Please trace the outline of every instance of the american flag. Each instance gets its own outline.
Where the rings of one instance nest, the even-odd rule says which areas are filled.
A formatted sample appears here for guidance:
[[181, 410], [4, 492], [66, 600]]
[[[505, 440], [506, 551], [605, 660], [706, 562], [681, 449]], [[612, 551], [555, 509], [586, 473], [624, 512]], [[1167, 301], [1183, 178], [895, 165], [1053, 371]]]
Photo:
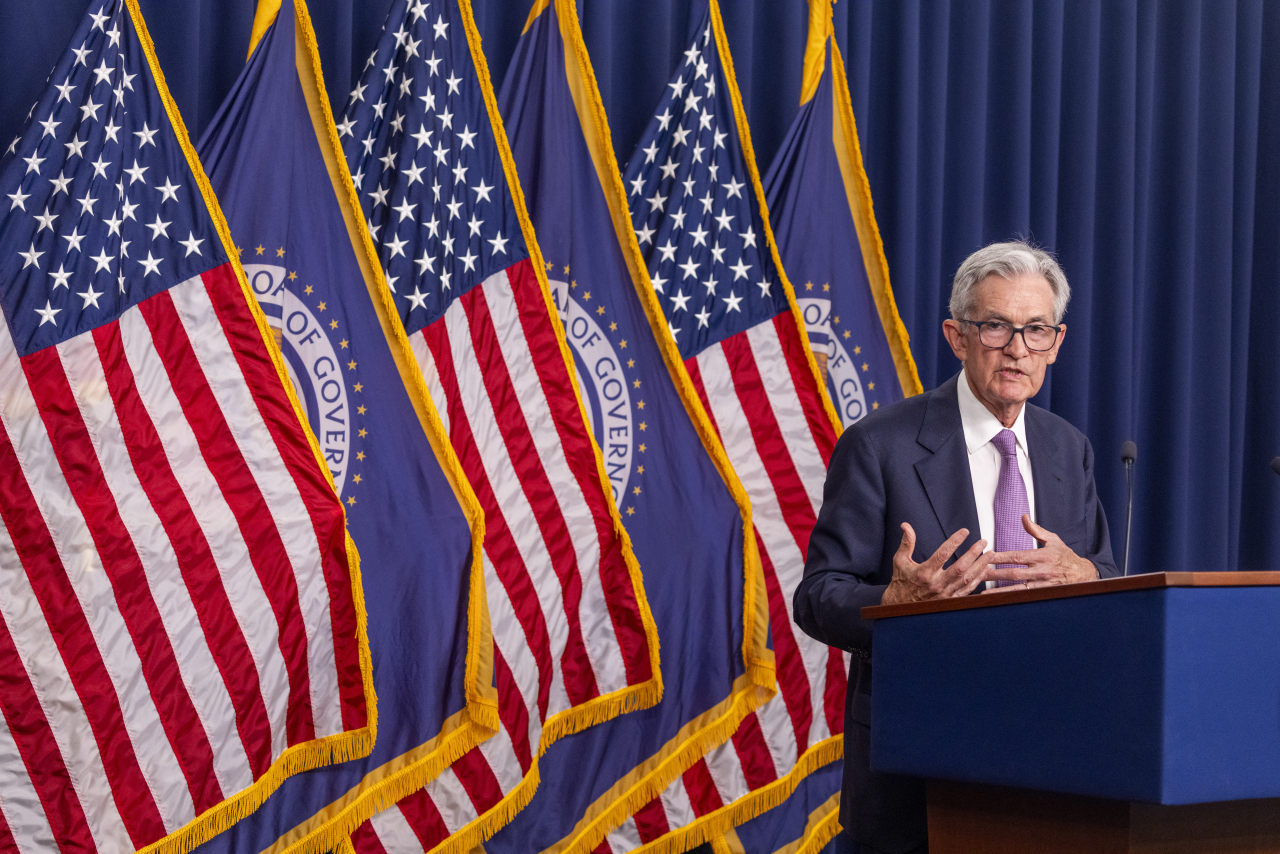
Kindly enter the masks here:
[[836, 438], [836, 423], [807, 352], [808, 344], [774, 248], [717, 4], [713, 0], [695, 11], [691, 42], [624, 173], [634, 226], [672, 335], [752, 502], [756, 535], [765, 571], [780, 693], [745, 720], [731, 740], [714, 750], [607, 838], [610, 851], [632, 850], [674, 831], [698, 838], [758, 813], [814, 768], [839, 757], [847, 667], [841, 653], [799, 633], [791, 618], [791, 595], [802, 574], [809, 534], [816, 520], [827, 463]]
[[469, 9], [455, 0], [397, 0], [338, 128], [385, 275], [424, 379], [486, 516], [485, 575], [493, 632], [501, 730], [430, 783], [358, 829], [352, 838], [357, 850], [424, 850], [449, 838], [451, 847], [469, 848], [491, 833], [533, 794], [536, 756], [558, 736], [658, 699], [657, 644], [634, 562], [577, 397], [533, 237], [526, 221], [487, 74]]
[[541, 759], [541, 787], [526, 809], [484, 845], [488, 854], [520, 854], [543, 850], [588, 854], [624, 817], [657, 795], [775, 691], [774, 655], [767, 647], [768, 619], [762, 572], [751, 526], [750, 504], [693, 389], [648, 280], [627, 209], [627, 196], [607, 132], [607, 120], [572, 0], [536, 5], [511, 61], [498, 99], [542, 251], [557, 262], [549, 277], [582, 380], [579, 387], [605, 458], [623, 519], [643, 569], [647, 594], [662, 641], [663, 676], [668, 688], [661, 702], [641, 715], [625, 715], [555, 744]]
[[0, 161], [0, 704], [0, 850], [132, 851], [166, 838], [161, 849], [187, 847], [232, 820], [232, 806], [253, 808], [287, 774], [370, 749], [372, 700], [364, 691], [369, 668], [340, 505], [298, 418], [226, 247], [225, 229], [158, 71], [137, 6], [112, 0], [92, 6], [22, 130]]

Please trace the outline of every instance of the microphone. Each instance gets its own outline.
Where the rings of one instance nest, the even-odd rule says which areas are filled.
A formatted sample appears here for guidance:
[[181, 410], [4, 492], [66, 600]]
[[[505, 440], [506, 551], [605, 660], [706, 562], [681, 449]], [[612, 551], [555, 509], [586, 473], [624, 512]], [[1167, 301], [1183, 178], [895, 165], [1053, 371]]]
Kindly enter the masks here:
[[[1127, 576], [1130, 565], [1130, 552], [1132, 525], [1133, 495], [1132, 467], [1136, 459], [1136, 444], [1132, 441], [1125, 441], [1122, 445], [1120, 456], [1122, 462], [1125, 466], [1126, 480], [1128, 496], [1124, 563], [1121, 576]], [[1280, 457], [1276, 457], [1272, 462], [1272, 468], [1280, 475]]]
[[1275, 456], [1272, 460], [1270, 464], [1271, 470], [1280, 476], [1280, 456]]
[[[1136, 461], [1136, 444], [1132, 441], [1126, 441], [1122, 444], [1121, 453], [1121, 460], [1123, 464], [1130, 465]], [[1280, 465], [1280, 456], [1273, 459], [1272, 464], [1273, 469]]]

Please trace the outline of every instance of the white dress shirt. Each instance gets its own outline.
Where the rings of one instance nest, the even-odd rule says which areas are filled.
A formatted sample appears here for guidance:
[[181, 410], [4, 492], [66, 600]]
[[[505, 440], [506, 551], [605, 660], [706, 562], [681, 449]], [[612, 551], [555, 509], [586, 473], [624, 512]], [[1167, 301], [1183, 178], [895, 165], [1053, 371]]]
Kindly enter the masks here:
[[[967, 375], [963, 372], [957, 384], [958, 402], [964, 433], [981, 538], [988, 542], [987, 551], [995, 550], [994, 502], [1001, 466], [1001, 454], [991, 441], [1004, 427], [994, 415], [979, 401], [969, 385]], [[1015, 435], [1019, 469], [1026, 488], [1031, 519], [1036, 520], [1034, 484], [1025, 431], [1025, 403], [1011, 428]], [[995, 582], [986, 582], [990, 586]]]

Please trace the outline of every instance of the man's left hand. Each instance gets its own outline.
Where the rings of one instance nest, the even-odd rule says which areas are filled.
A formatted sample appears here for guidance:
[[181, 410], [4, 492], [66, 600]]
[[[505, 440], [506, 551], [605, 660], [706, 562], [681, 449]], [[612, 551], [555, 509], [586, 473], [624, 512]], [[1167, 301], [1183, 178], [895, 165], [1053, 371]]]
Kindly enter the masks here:
[[[1039, 549], [998, 553], [989, 556], [990, 568], [987, 577], [1005, 580], [1023, 581], [1027, 587], [1040, 587], [1093, 580], [1099, 577], [1095, 565], [1089, 560], [1079, 556], [1064, 544], [1059, 536], [1039, 526], [1031, 520], [1029, 514], [1023, 514], [1022, 519], [1024, 528], [1034, 539], [1044, 545]], [[1001, 564], [1020, 564], [1025, 566], [1000, 567]]]

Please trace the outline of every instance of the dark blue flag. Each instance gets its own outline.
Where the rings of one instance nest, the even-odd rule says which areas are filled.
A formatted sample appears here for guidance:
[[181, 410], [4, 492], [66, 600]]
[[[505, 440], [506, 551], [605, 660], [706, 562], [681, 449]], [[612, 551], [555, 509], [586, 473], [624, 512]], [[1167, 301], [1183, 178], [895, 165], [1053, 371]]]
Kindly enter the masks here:
[[591, 851], [624, 820], [686, 771], [708, 748], [729, 738], [742, 719], [768, 697], [774, 681], [772, 654], [765, 646], [764, 582], [751, 530], [749, 503], [691, 383], [649, 281], [629, 219], [624, 188], [608, 135], [607, 122], [571, 0], [536, 4], [499, 95], [499, 104], [558, 310], [574, 358], [580, 392], [601, 450], [612, 489], [644, 574], [645, 586], [660, 636], [665, 693], [658, 706], [599, 724], [553, 745], [542, 759], [542, 782], [531, 804], [484, 846], [491, 854], [542, 850]]
[[203, 847], [207, 851], [261, 851], [282, 838], [307, 841], [316, 850], [336, 843], [381, 807], [432, 779], [497, 726], [487, 664], [490, 649], [479, 564], [480, 511], [432, 407], [384, 286], [357, 204], [319, 74], [318, 54], [304, 2], [260, 6], [259, 23], [267, 25], [238, 81], [198, 145], [213, 186], [222, 203], [250, 285], [279, 344], [292, 381], [347, 512], [349, 530], [362, 554], [364, 592], [380, 717], [372, 755], [290, 779], [261, 809]]
[[869, 186], [862, 163], [843, 61], [832, 34], [830, 0], [814, 0], [800, 110], [763, 181], [780, 256], [794, 285], [812, 347], [822, 369], [827, 388], [845, 427], [875, 409], [922, 391], [904, 326], [899, 317], [890, 284], [888, 268], [873, 212]]

